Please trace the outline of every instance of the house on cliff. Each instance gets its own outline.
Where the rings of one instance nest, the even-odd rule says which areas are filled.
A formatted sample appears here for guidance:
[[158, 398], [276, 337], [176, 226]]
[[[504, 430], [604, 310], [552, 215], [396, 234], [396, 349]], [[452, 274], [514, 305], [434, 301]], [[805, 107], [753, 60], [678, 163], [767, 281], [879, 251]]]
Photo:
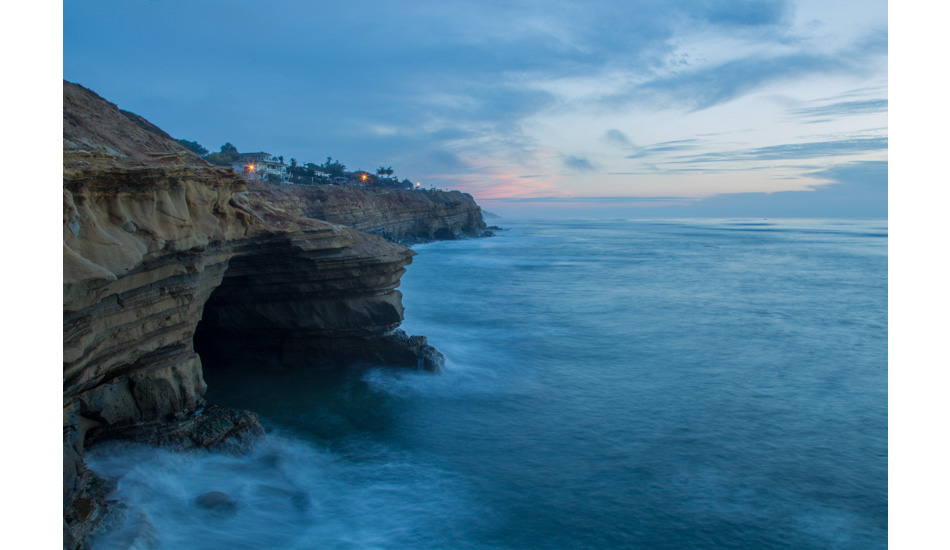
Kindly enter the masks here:
[[254, 179], [265, 180], [278, 178], [278, 181], [285, 182], [288, 180], [288, 169], [287, 165], [283, 163], [282, 157], [273, 156], [265, 152], [255, 152], [253, 153], [243, 153], [239, 155], [237, 160], [231, 163], [233, 169], [247, 179]]

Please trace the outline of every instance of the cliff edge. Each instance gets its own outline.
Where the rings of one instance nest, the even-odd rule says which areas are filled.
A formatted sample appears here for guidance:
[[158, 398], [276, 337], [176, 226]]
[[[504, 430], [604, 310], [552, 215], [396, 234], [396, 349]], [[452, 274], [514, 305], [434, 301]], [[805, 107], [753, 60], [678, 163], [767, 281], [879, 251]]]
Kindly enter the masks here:
[[282, 209], [300, 216], [337, 223], [382, 236], [391, 241], [408, 244], [476, 237], [489, 235], [481, 209], [471, 195], [457, 191], [439, 191], [427, 190], [417, 191], [394, 189], [390, 190], [322, 185], [272, 185], [251, 182], [248, 186]]
[[251, 188], [230, 169], [210, 165], [143, 118], [123, 111], [82, 86], [64, 82], [63, 145], [63, 350], [64, 546], [78, 549], [103, 512], [104, 483], [85, 468], [82, 456], [87, 445], [110, 438], [129, 438], [177, 446], [239, 448], [264, 433], [254, 413], [222, 409], [204, 402], [203, 359], [221, 360], [250, 353], [266, 354], [287, 365], [320, 366], [366, 363], [438, 370], [444, 358], [421, 337], [410, 337], [398, 329], [404, 315], [398, 284], [414, 253], [406, 247], [357, 230], [285, 211]]

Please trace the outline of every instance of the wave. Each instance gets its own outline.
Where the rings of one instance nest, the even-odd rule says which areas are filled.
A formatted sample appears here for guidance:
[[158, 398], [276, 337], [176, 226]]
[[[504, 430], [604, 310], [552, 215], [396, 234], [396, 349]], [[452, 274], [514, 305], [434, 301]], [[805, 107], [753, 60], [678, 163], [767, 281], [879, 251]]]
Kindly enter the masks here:
[[[180, 453], [144, 445], [114, 444], [93, 448], [87, 456], [90, 469], [117, 484], [116, 497], [127, 507], [120, 522], [91, 540], [93, 550], [126, 549], [132, 547], [161, 549], [262, 548], [411, 548], [417, 543], [442, 541], [461, 526], [477, 524], [477, 512], [466, 499], [464, 481], [416, 456], [364, 441], [348, 455], [319, 449], [317, 445], [286, 433], [272, 432], [249, 454], [240, 456], [202, 451]], [[207, 494], [217, 494], [228, 506], [208, 505]]]

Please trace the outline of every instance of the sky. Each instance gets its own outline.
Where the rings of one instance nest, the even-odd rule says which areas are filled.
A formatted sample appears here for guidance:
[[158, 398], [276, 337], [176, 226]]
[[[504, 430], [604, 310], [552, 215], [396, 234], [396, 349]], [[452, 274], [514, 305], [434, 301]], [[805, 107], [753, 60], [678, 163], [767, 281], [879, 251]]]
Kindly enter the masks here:
[[429, 186], [467, 191], [487, 210], [513, 216], [613, 215], [654, 217], [729, 216], [887, 218], [888, 155], [888, 7], [885, 0], [815, 0], [435, 1], [384, 1], [69, 1], [63, 4], [63, 78], [88, 87], [119, 106], [145, 117], [175, 137], [197, 141], [214, 152], [227, 141], [243, 152], [263, 151], [304, 162], [323, 163], [329, 155], [353, 170], [392, 166], [396, 175]]

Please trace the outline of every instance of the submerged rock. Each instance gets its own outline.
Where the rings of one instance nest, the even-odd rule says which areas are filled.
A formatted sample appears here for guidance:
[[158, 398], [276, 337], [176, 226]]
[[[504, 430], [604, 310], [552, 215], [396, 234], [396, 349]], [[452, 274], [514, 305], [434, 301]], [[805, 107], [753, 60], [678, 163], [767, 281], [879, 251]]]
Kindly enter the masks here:
[[220, 491], [212, 491], [199, 495], [195, 500], [196, 504], [201, 508], [223, 513], [235, 513], [238, 505], [237, 501], [229, 495]]

